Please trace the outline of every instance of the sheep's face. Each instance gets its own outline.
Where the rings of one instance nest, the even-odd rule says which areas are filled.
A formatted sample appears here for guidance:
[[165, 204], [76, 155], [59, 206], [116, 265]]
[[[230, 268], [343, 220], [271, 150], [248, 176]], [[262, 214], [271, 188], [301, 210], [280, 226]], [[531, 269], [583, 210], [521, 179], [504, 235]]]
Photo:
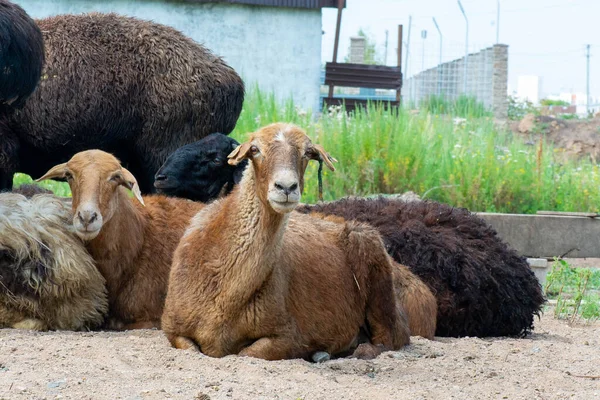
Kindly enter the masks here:
[[99, 150], [89, 150], [75, 154], [67, 163], [55, 166], [37, 181], [53, 178], [61, 178], [66, 179], [70, 186], [72, 194], [73, 224], [76, 234], [85, 241], [93, 240], [100, 232], [103, 225], [110, 220], [119, 206], [119, 198], [116, 191], [122, 186], [132, 190], [137, 199], [143, 204], [140, 192], [135, 179], [129, 171], [121, 167], [119, 160], [110, 154]]
[[228, 193], [235, 184], [239, 183], [243, 171], [247, 164], [246, 159], [236, 166], [232, 166], [227, 163], [227, 155], [240, 144], [233, 139], [220, 133], [213, 133], [199, 141], [183, 146], [170, 155], [156, 174], [154, 185], [159, 192], [171, 196], [182, 197], [197, 201], [207, 202], [216, 198], [223, 192]]
[[330, 169], [335, 170], [331, 161], [335, 161], [321, 146], [313, 144], [303, 130], [296, 126], [288, 124], [277, 123], [265, 127], [252, 134], [249, 140], [235, 149], [229, 156], [229, 164], [236, 165], [246, 158], [250, 159], [256, 183], [256, 188], [258, 196], [263, 203], [271, 207], [273, 211], [282, 214], [291, 212], [299, 203], [304, 184], [304, 174], [309, 161], [313, 159], [324, 161]]

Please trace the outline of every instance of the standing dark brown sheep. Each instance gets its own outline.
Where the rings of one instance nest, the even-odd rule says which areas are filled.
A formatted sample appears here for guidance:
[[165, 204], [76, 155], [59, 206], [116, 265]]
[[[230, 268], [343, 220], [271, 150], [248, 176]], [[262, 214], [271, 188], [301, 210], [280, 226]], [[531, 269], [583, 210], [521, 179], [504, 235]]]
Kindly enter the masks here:
[[[241, 77], [220, 58], [174, 29], [163, 25], [113, 14], [92, 13], [84, 15], [64, 15], [38, 20], [44, 38], [46, 63], [38, 87], [18, 111], [5, 104], [0, 116], [0, 190], [11, 188], [13, 172], [23, 172], [37, 177], [54, 165], [68, 160], [73, 154], [88, 149], [97, 148], [116, 154], [138, 178], [142, 192], [152, 192], [153, 177], [166, 157], [178, 147], [201, 138], [214, 131], [229, 133], [234, 127], [242, 107], [244, 87]], [[23, 84], [18, 100], [22, 100], [30, 92], [34, 67], [39, 65], [42, 56], [19, 51], [20, 47], [2, 47], [0, 64], [6, 59], [16, 66], [31, 68], [32, 73], [26, 75], [26, 71], [0, 74], [0, 102], [7, 102], [4, 88], [17, 80]], [[39, 46], [41, 42], [23, 11], [5, 0], [0, 0], [11, 12], [0, 15], [0, 39], [9, 35], [17, 45]], [[18, 28], [29, 22], [28, 29]]]

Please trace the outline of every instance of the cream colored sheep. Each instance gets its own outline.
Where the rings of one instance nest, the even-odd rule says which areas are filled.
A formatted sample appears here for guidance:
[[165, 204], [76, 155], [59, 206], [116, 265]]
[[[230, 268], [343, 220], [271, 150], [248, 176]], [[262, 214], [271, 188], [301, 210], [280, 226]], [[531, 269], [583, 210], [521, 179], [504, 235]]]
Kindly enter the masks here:
[[108, 306], [105, 282], [83, 244], [71, 230], [71, 212], [68, 205], [52, 195], [37, 195], [30, 199], [16, 193], [1, 193], [0, 198], [0, 326], [17, 328], [41, 330], [83, 330], [98, 326], [103, 322]]

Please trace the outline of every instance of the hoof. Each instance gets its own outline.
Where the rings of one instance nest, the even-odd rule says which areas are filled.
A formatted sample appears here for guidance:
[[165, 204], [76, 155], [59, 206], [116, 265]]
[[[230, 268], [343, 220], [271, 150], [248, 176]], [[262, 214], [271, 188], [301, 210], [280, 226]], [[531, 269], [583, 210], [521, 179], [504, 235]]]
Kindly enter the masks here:
[[370, 343], [361, 343], [356, 349], [351, 357], [365, 360], [369, 360], [373, 359], [377, 357], [385, 350], [383, 346], [374, 345]]
[[330, 354], [327, 352], [322, 351], [318, 351], [314, 353], [311, 358], [312, 358], [313, 362], [317, 363], [321, 363], [327, 361], [329, 361], [331, 358]]
[[48, 326], [42, 321], [37, 319], [25, 319], [12, 325], [13, 329], [33, 330], [38, 331], [46, 331], [48, 330]]

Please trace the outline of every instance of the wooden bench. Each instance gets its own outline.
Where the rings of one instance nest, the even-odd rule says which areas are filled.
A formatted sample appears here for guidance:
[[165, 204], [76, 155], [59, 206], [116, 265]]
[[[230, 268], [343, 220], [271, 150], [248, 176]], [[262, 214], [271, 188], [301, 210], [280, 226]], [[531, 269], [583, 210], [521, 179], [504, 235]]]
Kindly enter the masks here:
[[325, 85], [329, 85], [329, 95], [323, 99], [326, 106], [345, 104], [346, 110], [351, 111], [360, 106], [365, 106], [369, 100], [344, 97], [333, 97], [333, 87], [336, 86], [366, 88], [387, 89], [396, 90], [396, 101], [385, 101], [379, 100], [383, 105], [398, 106], [400, 101], [402, 82], [402, 74], [400, 66], [396, 67], [360, 64], [327, 62], [325, 70]]

